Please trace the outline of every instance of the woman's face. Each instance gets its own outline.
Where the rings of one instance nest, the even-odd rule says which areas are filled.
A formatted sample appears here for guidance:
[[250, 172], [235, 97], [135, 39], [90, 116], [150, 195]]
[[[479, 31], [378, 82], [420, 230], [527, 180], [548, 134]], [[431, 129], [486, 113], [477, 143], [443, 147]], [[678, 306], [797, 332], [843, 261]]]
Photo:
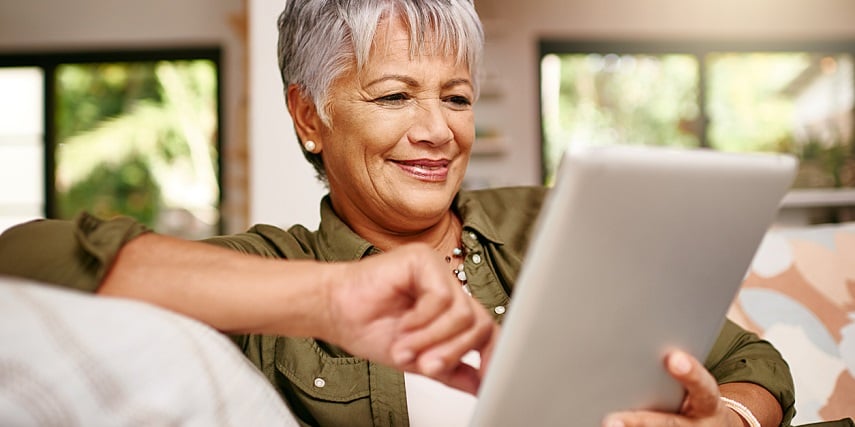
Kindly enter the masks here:
[[447, 212], [464, 176], [474, 138], [474, 121], [472, 107], [474, 92], [467, 64], [457, 64], [454, 57], [437, 54], [428, 47], [423, 54], [410, 58], [408, 32], [398, 20], [384, 20], [378, 27], [368, 61], [360, 74], [352, 70], [334, 82], [329, 93], [331, 126], [322, 128], [320, 142], [333, 205], [338, 213], [353, 227], [366, 227], [399, 233], [415, 232], [434, 224]]

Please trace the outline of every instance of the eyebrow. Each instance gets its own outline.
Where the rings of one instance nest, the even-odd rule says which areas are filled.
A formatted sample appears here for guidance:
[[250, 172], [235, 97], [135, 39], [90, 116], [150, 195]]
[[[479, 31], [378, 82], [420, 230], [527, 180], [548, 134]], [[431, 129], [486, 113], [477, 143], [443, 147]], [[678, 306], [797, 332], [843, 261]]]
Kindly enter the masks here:
[[[413, 78], [406, 75], [394, 74], [386, 75], [371, 81], [364, 87], [369, 87], [390, 80], [401, 82], [411, 87], [416, 87], [420, 86], [419, 82]], [[469, 79], [463, 78], [456, 78], [444, 83], [441, 89], [448, 89], [460, 85], [467, 85], [472, 87], [472, 83]]]
[[453, 79], [447, 82], [442, 85], [442, 89], [447, 89], [460, 85], [466, 85], [470, 87], [473, 87], [472, 82], [468, 79], [463, 78], [459, 78], [457, 79]]
[[390, 80], [403, 82], [405, 84], [409, 86], [415, 87], [419, 85], [417, 81], [411, 77], [405, 75], [393, 74], [385, 75], [366, 84], [365, 87], [370, 87], [377, 84]]

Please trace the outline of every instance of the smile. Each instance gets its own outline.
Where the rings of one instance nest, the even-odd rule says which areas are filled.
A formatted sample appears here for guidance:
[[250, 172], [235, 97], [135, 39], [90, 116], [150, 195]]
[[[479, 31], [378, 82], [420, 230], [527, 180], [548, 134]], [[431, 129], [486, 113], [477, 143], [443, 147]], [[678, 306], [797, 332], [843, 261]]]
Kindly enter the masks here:
[[449, 160], [440, 160], [418, 159], [419, 160], [397, 161], [393, 161], [402, 171], [420, 180], [425, 181], [436, 182], [445, 181], [447, 177], [449, 168]]

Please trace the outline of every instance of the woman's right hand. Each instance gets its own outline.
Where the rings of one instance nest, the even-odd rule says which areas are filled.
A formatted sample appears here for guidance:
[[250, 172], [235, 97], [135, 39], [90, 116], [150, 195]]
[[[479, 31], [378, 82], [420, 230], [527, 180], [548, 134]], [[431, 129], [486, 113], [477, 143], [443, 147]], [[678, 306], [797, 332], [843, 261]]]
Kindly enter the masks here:
[[[328, 336], [320, 337], [339, 345], [352, 354], [407, 371], [425, 375], [455, 388], [475, 394], [478, 388], [500, 328], [480, 304], [464, 292], [436, 253], [428, 245], [415, 244], [401, 247], [383, 254], [352, 263], [342, 264], [338, 272], [324, 281], [328, 284]], [[479, 351], [481, 355], [481, 369], [476, 369], [461, 362], [462, 356], [471, 350]]]
[[[316, 337], [340, 346], [352, 354], [403, 370], [426, 375], [453, 387], [472, 393], [476, 392], [499, 329], [479, 303], [464, 293], [439, 256], [427, 245], [409, 245], [355, 262], [328, 263], [311, 260], [282, 260], [246, 255], [204, 243], [191, 242], [149, 233], [136, 238], [123, 247], [99, 290], [99, 294], [142, 300], [194, 318], [225, 332]], [[479, 371], [460, 362], [461, 357], [470, 350], [481, 351], [482, 367]]]

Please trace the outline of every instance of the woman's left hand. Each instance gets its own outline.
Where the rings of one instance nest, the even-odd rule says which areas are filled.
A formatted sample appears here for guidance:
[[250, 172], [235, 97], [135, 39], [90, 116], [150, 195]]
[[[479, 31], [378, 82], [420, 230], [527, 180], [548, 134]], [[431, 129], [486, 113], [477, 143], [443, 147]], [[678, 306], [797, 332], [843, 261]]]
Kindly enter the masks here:
[[676, 351], [668, 354], [666, 361], [666, 367], [671, 376], [681, 383], [686, 391], [686, 395], [679, 413], [675, 414], [649, 411], [629, 411], [610, 414], [603, 421], [602, 427], [651, 427], [656, 426], [679, 427], [722, 427], [726, 426], [743, 427], [742, 419], [733, 411], [726, 407], [720, 399], [721, 395], [718, 384], [713, 377], [697, 359], [683, 352]]

